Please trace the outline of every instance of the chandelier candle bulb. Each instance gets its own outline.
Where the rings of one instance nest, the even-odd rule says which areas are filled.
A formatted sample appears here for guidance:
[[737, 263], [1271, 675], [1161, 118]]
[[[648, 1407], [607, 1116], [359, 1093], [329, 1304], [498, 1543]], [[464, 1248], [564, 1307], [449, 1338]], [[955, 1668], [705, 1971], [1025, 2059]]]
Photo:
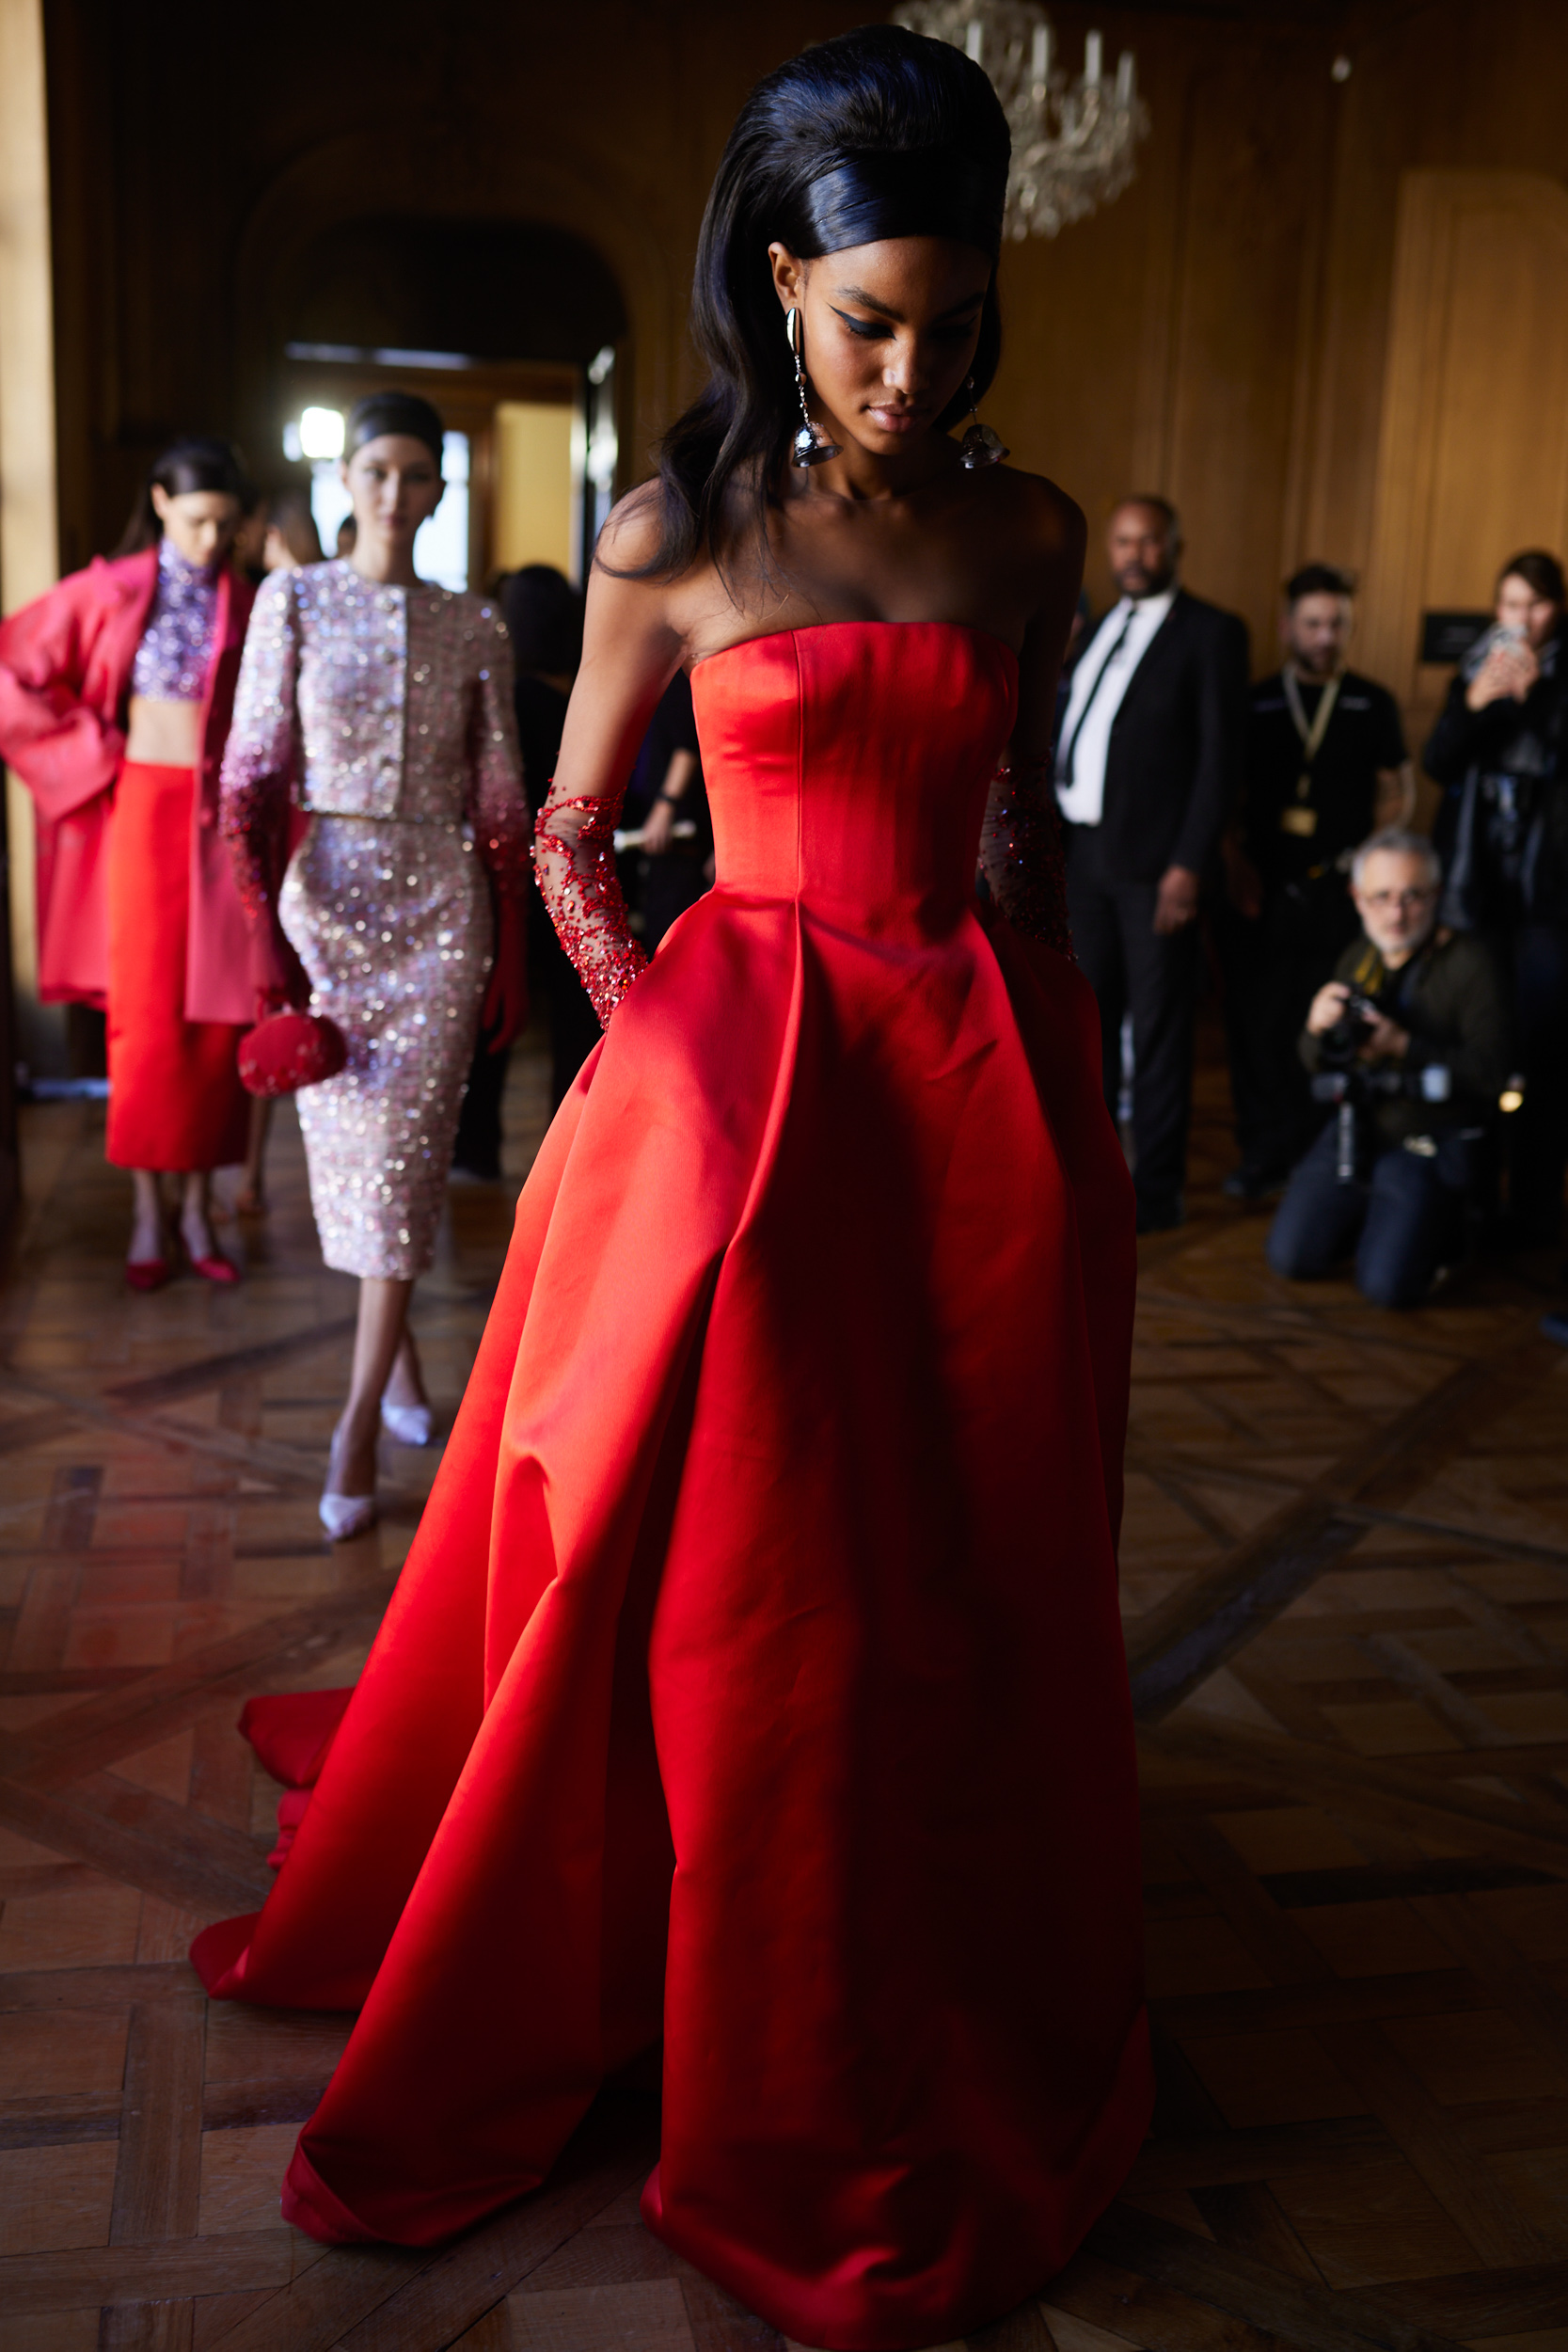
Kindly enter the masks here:
[[1113, 80], [1107, 74], [1104, 37], [1099, 29], [1086, 34], [1081, 74], [1064, 69], [1061, 44], [1039, 0], [900, 0], [894, 21], [961, 50], [987, 73], [1001, 102], [1011, 135], [1012, 156], [1006, 203], [1005, 234], [1009, 240], [1049, 236], [1117, 199], [1134, 178], [1136, 146], [1149, 132], [1148, 108], [1137, 95], [1133, 53], [1121, 53]]

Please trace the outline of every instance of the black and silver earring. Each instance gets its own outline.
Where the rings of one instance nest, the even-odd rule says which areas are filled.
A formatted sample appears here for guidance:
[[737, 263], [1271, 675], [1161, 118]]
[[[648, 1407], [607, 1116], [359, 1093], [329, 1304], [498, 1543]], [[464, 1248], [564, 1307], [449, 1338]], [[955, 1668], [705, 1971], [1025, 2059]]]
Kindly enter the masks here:
[[793, 436], [791, 453], [792, 464], [799, 468], [807, 468], [830, 461], [841, 453], [840, 446], [832, 443], [820, 426], [812, 420], [807, 405], [807, 381], [803, 364], [798, 308], [790, 307], [785, 313], [786, 335], [794, 363], [797, 388], [803, 421]]
[[974, 470], [1002, 463], [1010, 453], [994, 430], [980, 421], [977, 416], [974, 382], [972, 376], [966, 383], [965, 390], [969, 396], [971, 422], [965, 431], [960, 445], [961, 461], [966, 469]]

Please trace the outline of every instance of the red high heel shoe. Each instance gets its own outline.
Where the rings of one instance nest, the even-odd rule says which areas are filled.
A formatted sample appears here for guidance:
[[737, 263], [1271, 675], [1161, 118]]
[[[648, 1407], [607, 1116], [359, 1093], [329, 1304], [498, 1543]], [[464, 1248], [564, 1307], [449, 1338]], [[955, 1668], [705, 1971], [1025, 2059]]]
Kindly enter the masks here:
[[125, 1278], [129, 1287], [140, 1293], [149, 1293], [162, 1288], [171, 1280], [175, 1270], [169, 1260], [160, 1257], [155, 1259], [125, 1262]]
[[242, 1280], [241, 1270], [231, 1260], [213, 1248], [208, 1254], [198, 1255], [193, 1250], [182, 1226], [180, 1234], [180, 1245], [195, 1274], [217, 1286], [226, 1287], [237, 1284]]
[[191, 1268], [196, 1274], [218, 1286], [231, 1286], [239, 1283], [242, 1279], [240, 1269], [228, 1258], [220, 1254], [199, 1257], [191, 1256]]

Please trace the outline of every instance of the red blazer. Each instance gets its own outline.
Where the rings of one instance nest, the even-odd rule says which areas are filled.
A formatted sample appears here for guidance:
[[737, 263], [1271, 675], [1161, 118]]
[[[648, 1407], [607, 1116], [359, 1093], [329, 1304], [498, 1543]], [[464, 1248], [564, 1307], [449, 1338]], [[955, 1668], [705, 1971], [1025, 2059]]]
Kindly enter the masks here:
[[[158, 573], [154, 548], [125, 558], [94, 562], [0, 624], [0, 754], [33, 793], [36, 810], [40, 997], [45, 1002], [78, 1000], [104, 1006], [108, 985], [107, 843], [114, 787], [124, 755], [124, 723], [133, 661], [150, 611]], [[255, 1018], [249, 931], [218, 824], [219, 773], [254, 590], [226, 571], [220, 576], [214, 642], [202, 708], [202, 744], [189, 847], [190, 903], [186, 971], [185, 1018], [247, 1024]]]

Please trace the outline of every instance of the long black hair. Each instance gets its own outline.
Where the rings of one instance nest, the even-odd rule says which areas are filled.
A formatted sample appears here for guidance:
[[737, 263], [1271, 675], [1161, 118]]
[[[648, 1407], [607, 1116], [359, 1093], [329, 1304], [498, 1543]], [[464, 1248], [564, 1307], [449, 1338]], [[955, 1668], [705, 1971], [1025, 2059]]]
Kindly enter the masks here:
[[186, 436], [167, 446], [153, 463], [138, 494], [121, 540], [114, 552], [119, 557], [139, 552], [157, 544], [163, 534], [163, 525], [152, 503], [151, 489], [159, 485], [170, 498], [195, 492], [220, 493], [237, 498], [243, 515], [255, 506], [257, 495], [241, 452], [232, 442], [214, 436]]
[[[722, 558], [728, 540], [726, 496], [737, 476], [750, 478], [759, 543], [765, 544], [768, 498], [797, 420], [793, 373], [767, 248], [777, 240], [801, 260], [895, 237], [936, 236], [973, 245], [996, 262], [1011, 151], [1006, 116], [982, 68], [952, 45], [891, 25], [875, 25], [815, 45], [768, 76], [752, 92], [730, 135], [706, 207], [700, 234], [691, 310], [692, 336], [709, 373], [705, 391], [666, 434], [658, 451], [658, 546], [632, 577], [677, 577], [710, 548]], [[975, 399], [989, 389], [1000, 357], [1000, 319], [993, 273], [982, 311], [972, 378]], [[957, 395], [935, 422], [942, 430], [966, 412], [968, 398]]]

